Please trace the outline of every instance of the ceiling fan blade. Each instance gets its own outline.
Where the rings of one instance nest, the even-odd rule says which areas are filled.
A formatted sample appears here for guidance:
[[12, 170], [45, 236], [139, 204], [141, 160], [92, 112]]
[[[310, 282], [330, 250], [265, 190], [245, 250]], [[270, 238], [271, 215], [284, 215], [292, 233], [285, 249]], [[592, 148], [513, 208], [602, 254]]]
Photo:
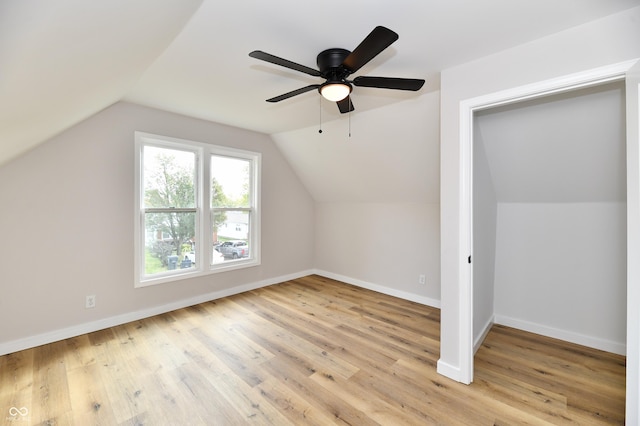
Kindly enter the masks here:
[[398, 39], [398, 34], [386, 27], [378, 26], [345, 58], [342, 65], [352, 73], [354, 73]]
[[417, 91], [425, 84], [425, 80], [421, 79], [397, 78], [380, 77], [360, 76], [354, 79], [353, 82], [354, 86], [381, 88], [402, 90]]
[[249, 53], [249, 56], [254, 58], [278, 65], [314, 76], [322, 76], [318, 70], [284, 59], [259, 50], [256, 50]]
[[350, 96], [348, 96], [342, 100], [336, 102], [339, 109], [342, 114], [346, 113], [354, 110], [354, 107]]
[[317, 89], [320, 85], [315, 84], [317, 85], [310, 85], [293, 91], [265, 100], [268, 102], [275, 103], [292, 97], [312, 90]]

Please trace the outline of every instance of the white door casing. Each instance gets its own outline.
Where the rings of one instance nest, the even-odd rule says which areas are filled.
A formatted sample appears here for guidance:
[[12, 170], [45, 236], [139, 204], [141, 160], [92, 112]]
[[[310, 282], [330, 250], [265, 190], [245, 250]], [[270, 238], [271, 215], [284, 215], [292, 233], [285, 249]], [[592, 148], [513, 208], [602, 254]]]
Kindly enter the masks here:
[[[473, 230], [472, 226], [473, 214], [473, 115], [478, 111], [540, 97], [620, 80], [627, 78], [627, 174], [628, 222], [634, 221], [638, 223], [628, 223], [628, 268], [633, 268], [633, 262], [639, 263], [636, 271], [628, 270], [628, 300], [629, 312], [635, 311], [640, 304], [640, 263], [636, 261], [640, 256], [640, 163], [638, 143], [638, 86], [640, 72], [634, 74], [632, 69], [640, 68], [638, 59], [628, 61], [493, 93], [465, 100], [460, 103], [460, 165], [459, 236], [460, 257], [458, 261], [459, 269], [459, 364], [459, 369], [453, 379], [466, 384], [473, 382], [473, 358], [474, 354], [473, 337], [473, 263], [468, 260], [473, 261]], [[636, 313], [634, 317], [629, 313], [628, 326], [634, 325], [632, 330], [628, 330], [627, 362], [634, 360], [636, 366], [627, 371], [627, 419], [634, 418], [629, 412], [631, 404], [635, 405], [635, 418], [638, 416], [640, 369], [640, 314]], [[630, 341], [629, 332], [635, 332], [635, 341]], [[439, 367], [439, 372], [446, 375], [446, 369]], [[635, 93], [629, 96], [630, 84]], [[634, 112], [635, 120], [628, 117]], [[630, 350], [630, 342], [635, 346]], [[629, 387], [635, 387], [635, 393]], [[630, 97], [633, 104], [630, 108]], [[635, 376], [630, 378], [630, 373]]]
[[627, 359], [626, 382], [626, 424], [631, 425], [640, 424], [640, 291], [640, 60], [626, 72], [626, 112], [627, 134]]

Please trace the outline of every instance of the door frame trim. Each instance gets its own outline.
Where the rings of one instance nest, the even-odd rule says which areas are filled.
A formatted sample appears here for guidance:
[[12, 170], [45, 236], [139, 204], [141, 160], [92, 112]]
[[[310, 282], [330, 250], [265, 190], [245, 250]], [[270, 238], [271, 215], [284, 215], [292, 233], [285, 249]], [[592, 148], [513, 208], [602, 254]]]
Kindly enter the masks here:
[[460, 254], [458, 275], [459, 279], [459, 360], [458, 381], [469, 384], [473, 381], [474, 340], [473, 335], [473, 263], [468, 262], [469, 255], [473, 261], [473, 230], [472, 226], [473, 214], [473, 130], [474, 124], [473, 117], [475, 112], [514, 103], [625, 79], [627, 72], [639, 59], [633, 59], [564, 76], [475, 97], [461, 101], [459, 109], [459, 148], [460, 152], [459, 195], [459, 242]]

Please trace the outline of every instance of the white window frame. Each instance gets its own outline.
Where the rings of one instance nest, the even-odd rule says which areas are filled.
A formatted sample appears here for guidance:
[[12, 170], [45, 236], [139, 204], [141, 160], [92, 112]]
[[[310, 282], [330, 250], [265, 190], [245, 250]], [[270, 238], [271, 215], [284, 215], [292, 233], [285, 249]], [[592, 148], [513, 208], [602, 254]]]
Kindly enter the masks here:
[[[261, 154], [240, 149], [135, 131], [135, 159], [134, 246], [134, 284], [136, 288], [164, 283], [260, 265], [260, 198]], [[192, 268], [173, 270], [152, 275], [144, 275], [145, 247], [144, 210], [143, 165], [143, 150], [146, 145], [193, 152], [196, 156], [196, 174], [195, 178], [196, 194], [196, 265]], [[250, 160], [250, 206], [247, 210], [250, 215], [249, 239], [248, 243], [250, 252], [248, 257], [227, 262], [212, 264], [213, 249], [211, 215], [211, 155], [213, 155]]]

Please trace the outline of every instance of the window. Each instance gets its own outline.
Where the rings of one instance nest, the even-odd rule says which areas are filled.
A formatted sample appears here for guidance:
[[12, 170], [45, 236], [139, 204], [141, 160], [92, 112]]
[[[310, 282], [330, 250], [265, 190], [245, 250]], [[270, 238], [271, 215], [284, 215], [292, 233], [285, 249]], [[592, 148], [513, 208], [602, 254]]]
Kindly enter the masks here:
[[135, 266], [136, 286], [145, 286], [259, 264], [259, 184], [260, 154], [246, 151], [136, 132], [136, 169]]

